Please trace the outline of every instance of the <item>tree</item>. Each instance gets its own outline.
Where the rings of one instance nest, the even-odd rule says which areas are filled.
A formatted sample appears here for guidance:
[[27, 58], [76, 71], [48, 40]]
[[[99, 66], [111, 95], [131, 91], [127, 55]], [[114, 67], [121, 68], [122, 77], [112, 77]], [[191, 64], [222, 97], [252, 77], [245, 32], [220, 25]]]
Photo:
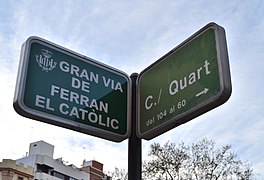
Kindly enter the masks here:
[[177, 145], [175, 143], [167, 142], [162, 146], [162, 145], [158, 143], [154, 143], [150, 146], [150, 150], [148, 154], [151, 159], [144, 162], [143, 165], [143, 179], [162, 180], [203, 180], [232, 179], [246, 180], [251, 178], [253, 175], [253, 170], [248, 162], [243, 162], [239, 160], [237, 156], [232, 149], [230, 145], [226, 145], [219, 148], [215, 148], [215, 142], [211, 140], [204, 138], [196, 144], [192, 144], [192, 146], [187, 146], [182, 142]]
[[115, 167], [114, 171], [110, 173], [110, 174], [112, 178], [112, 180], [127, 180], [128, 178], [128, 174], [125, 169], [120, 169], [116, 167]]

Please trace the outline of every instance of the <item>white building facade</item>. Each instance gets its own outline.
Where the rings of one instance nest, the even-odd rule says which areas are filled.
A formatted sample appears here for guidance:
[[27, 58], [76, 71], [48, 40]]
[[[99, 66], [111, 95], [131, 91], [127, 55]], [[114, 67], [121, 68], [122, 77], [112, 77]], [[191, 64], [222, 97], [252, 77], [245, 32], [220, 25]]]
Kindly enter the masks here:
[[96, 161], [90, 161], [84, 163], [82, 168], [78, 168], [73, 165], [67, 165], [63, 163], [62, 158], [57, 159], [53, 159], [54, 146], [50, 144], [43, 141], [36, 141], [38, 142], [31, 143], [29, 149], [29, 156], [16, 160], [17, 163], [22, 163], [28, 166], [33, 167], [34, 175], [34, 180], [69, 180], [110, 180], [111, 178], [106, 176], [103, 172], [103, 164]]

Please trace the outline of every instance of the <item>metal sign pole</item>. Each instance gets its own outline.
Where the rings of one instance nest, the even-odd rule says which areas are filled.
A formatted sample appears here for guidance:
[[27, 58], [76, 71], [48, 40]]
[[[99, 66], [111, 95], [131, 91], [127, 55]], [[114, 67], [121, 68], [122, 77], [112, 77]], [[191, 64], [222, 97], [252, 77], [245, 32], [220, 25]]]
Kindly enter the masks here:
[[136, 98], [137, 100], [136, 93], [136, 84], [138, 75], [137, 73], [133, 73], [130, 77], [131, 77], [132, 83], [132, 100], [131, 123], [131, 135], [129, 138], [128, 143], [128, 180], [141, 180], [141, 174], [142, 170], [141, 166], [142, 154], [142, 148], [141, 139], [137, 137], [136, 132], [136, 117], [137, 119], [136, 110]]

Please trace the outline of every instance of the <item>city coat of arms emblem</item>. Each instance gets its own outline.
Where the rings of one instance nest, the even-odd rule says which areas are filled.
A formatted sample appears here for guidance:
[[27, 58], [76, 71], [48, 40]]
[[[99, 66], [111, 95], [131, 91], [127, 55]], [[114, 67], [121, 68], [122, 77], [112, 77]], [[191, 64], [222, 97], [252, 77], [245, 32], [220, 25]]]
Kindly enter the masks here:
[[57, 63], [52, 59], [52, 54], [54, 54], [50, 51], [45, 49], [42, 49], [42, 54], [38, 55], [36, 55], [36, 62], [38, 63], [39, 67], [41, 67], [43, 71], [47, 71], [46, 72], [50, 71], [55, 68]]

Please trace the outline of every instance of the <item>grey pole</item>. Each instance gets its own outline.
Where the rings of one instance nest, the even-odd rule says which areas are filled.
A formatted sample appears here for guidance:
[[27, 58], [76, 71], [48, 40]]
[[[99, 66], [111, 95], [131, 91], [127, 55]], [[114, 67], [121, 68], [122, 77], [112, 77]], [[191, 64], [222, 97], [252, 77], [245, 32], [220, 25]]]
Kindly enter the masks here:
[[137, 104], [136, 106], [137, 101], [136, 92], [136, 84], [138, 75], [137, 73], [133, 73], [130, 77], [132, 82], [132, 97], [131, 99], [132, 103], [131, 126], [131, 136], [129, 137], [128, 144], [128, 180], [141, 180], [141, 176], [142, 170], [141, 166], [142, 156], [142, 150], [141, 139], [137, 137], [136, 132], [136, 122], [137, 116], [136, 112]]

